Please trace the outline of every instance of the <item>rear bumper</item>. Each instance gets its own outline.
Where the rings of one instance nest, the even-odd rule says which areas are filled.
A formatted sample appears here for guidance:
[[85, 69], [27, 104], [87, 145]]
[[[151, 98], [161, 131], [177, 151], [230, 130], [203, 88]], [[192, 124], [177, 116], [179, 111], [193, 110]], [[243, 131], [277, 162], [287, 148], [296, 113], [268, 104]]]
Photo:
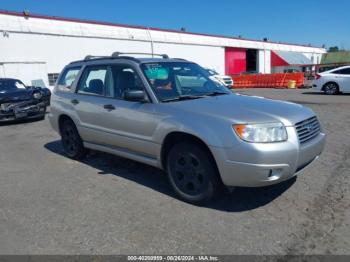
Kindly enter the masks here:
[[322, 91], [322, 87], [323, 85], [321, 84], [323, 83], [317, 80], [314, 80], [312, 84], [312, 88], [317, 91]]
[[[293, 148], [278, 149], [275, 153], [270, 151], [268, 154], [268, 158], [264, 158], [262, 162], [253, 163], [249, 162], [250, 158], [245, 161], [236, 161], [229, 159], [220, 160], [221, 157], [226, 157], [228, 152], [225, 149], [211, 148], [217, 161], [218, 167], [223, 183], [228, 186], [259, 187], [280, 183], [293, 177], [319, 157], [323, 150], [325, 143], [325, 134], [320, 133], [319, 136], [303, 145], [297, 145]], [[281, 161], [283, 158], [283, 153], [285, 156], [285, 161]], [[252, 152], [253, 156], [257, 152]], [[261, 152], [266, 155], [266, 153]]]

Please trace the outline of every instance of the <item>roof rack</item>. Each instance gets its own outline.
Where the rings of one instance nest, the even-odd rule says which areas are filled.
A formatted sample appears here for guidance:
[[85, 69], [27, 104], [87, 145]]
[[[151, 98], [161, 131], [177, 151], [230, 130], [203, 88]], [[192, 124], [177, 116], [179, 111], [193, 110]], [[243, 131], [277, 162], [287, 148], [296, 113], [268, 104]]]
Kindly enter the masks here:
[[108, 56], [98, 56], [89, 55], [85, 56], [84, 60], [89, 60], [99, 58], [108, 58]]
[[115, 52], [110, 56], [102, 56], [88, 55], [82, 60], [74, 61], [69, 64], [72, 64], [86, 61], [93, 60], [114, 59], [127, 59], [132, 60], [138, 62], [140, 62], [140, 60], [136, 58], [131, 56], [126, 56], [129, 54], [140, 55], [144, 55], [159, 56], [163, 58], [164, 59], [169, 59], [169, 56], [166, 54], [161, 54], [143, 53], [129, 53]]
[[175, 60], [188, 61], [188, 60], [181, 58], [171, 58]]
[[169, 59], [169, 56], [166, 54], [162, 54], [146, 53], [140, 53], [136, 52], [128, 53], [130, 52], [125, 53], [119, 52], [115, 52], [112, 54], [112, 58], [114, 58], [126, 55], [149, 55], [153, 57], [154, 56], [158, 56], [163, 58], [164, 59]]

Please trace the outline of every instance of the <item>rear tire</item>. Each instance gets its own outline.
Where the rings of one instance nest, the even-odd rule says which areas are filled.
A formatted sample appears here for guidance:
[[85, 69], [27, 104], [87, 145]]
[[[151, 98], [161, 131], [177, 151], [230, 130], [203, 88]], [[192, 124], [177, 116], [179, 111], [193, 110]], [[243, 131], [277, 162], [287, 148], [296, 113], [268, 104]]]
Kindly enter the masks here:
[[331, 82], [326, 84], [325, 84], [323, 88], [324, 93], [327, 95], [335, 95], [339, 93], [339, 88], [338, 84], [334, 83], [336, 82]]
[[176, 193], [182, 200], [195, 204], [203, 204], [208, 202], [218, 195], [221, 187], [221, 182], [218, 171], [213, 159], [206, 150], [204, 150], [199, 144], [188, 142], [181, 142], [183, 143], [176, 144], [170, 151], [167, 158], [167, 173], [170, 184]]
[[68, 119], [67, 119], [62, 122], [60, 129], [61, 133], [61, 140], [65, 154], [69, 157], [76, 160], [81, 159], [86, 155], [86, 151], [83, 145], [83, 142], [81, 138], [73, 121]]

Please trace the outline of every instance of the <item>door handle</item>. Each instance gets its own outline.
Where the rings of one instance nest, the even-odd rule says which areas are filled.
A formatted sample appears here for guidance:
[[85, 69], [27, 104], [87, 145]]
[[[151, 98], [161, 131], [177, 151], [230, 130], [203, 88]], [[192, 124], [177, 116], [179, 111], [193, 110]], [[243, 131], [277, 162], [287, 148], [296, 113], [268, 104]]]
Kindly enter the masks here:
[[111, 105], [112, 104], [109, 104], [102, 106], [105, 107], [103, 108], [109, 111], [115, 110], [116, 109], [115, 106]]
[[76, 99], [72, 99], [71, 102], [74, 106], [75, 105], [79, 104], [79, 100]]

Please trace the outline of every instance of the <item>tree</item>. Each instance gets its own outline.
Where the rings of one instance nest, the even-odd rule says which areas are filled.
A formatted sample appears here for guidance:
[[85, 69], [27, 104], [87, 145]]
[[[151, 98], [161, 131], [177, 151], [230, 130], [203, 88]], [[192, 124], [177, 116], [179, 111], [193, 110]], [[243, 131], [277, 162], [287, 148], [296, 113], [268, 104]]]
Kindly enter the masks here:
[[337, 46], [332, 46], [334, 47], [329, 47], [328, 52], [338, 52], [339, 51], [339, 47]]

